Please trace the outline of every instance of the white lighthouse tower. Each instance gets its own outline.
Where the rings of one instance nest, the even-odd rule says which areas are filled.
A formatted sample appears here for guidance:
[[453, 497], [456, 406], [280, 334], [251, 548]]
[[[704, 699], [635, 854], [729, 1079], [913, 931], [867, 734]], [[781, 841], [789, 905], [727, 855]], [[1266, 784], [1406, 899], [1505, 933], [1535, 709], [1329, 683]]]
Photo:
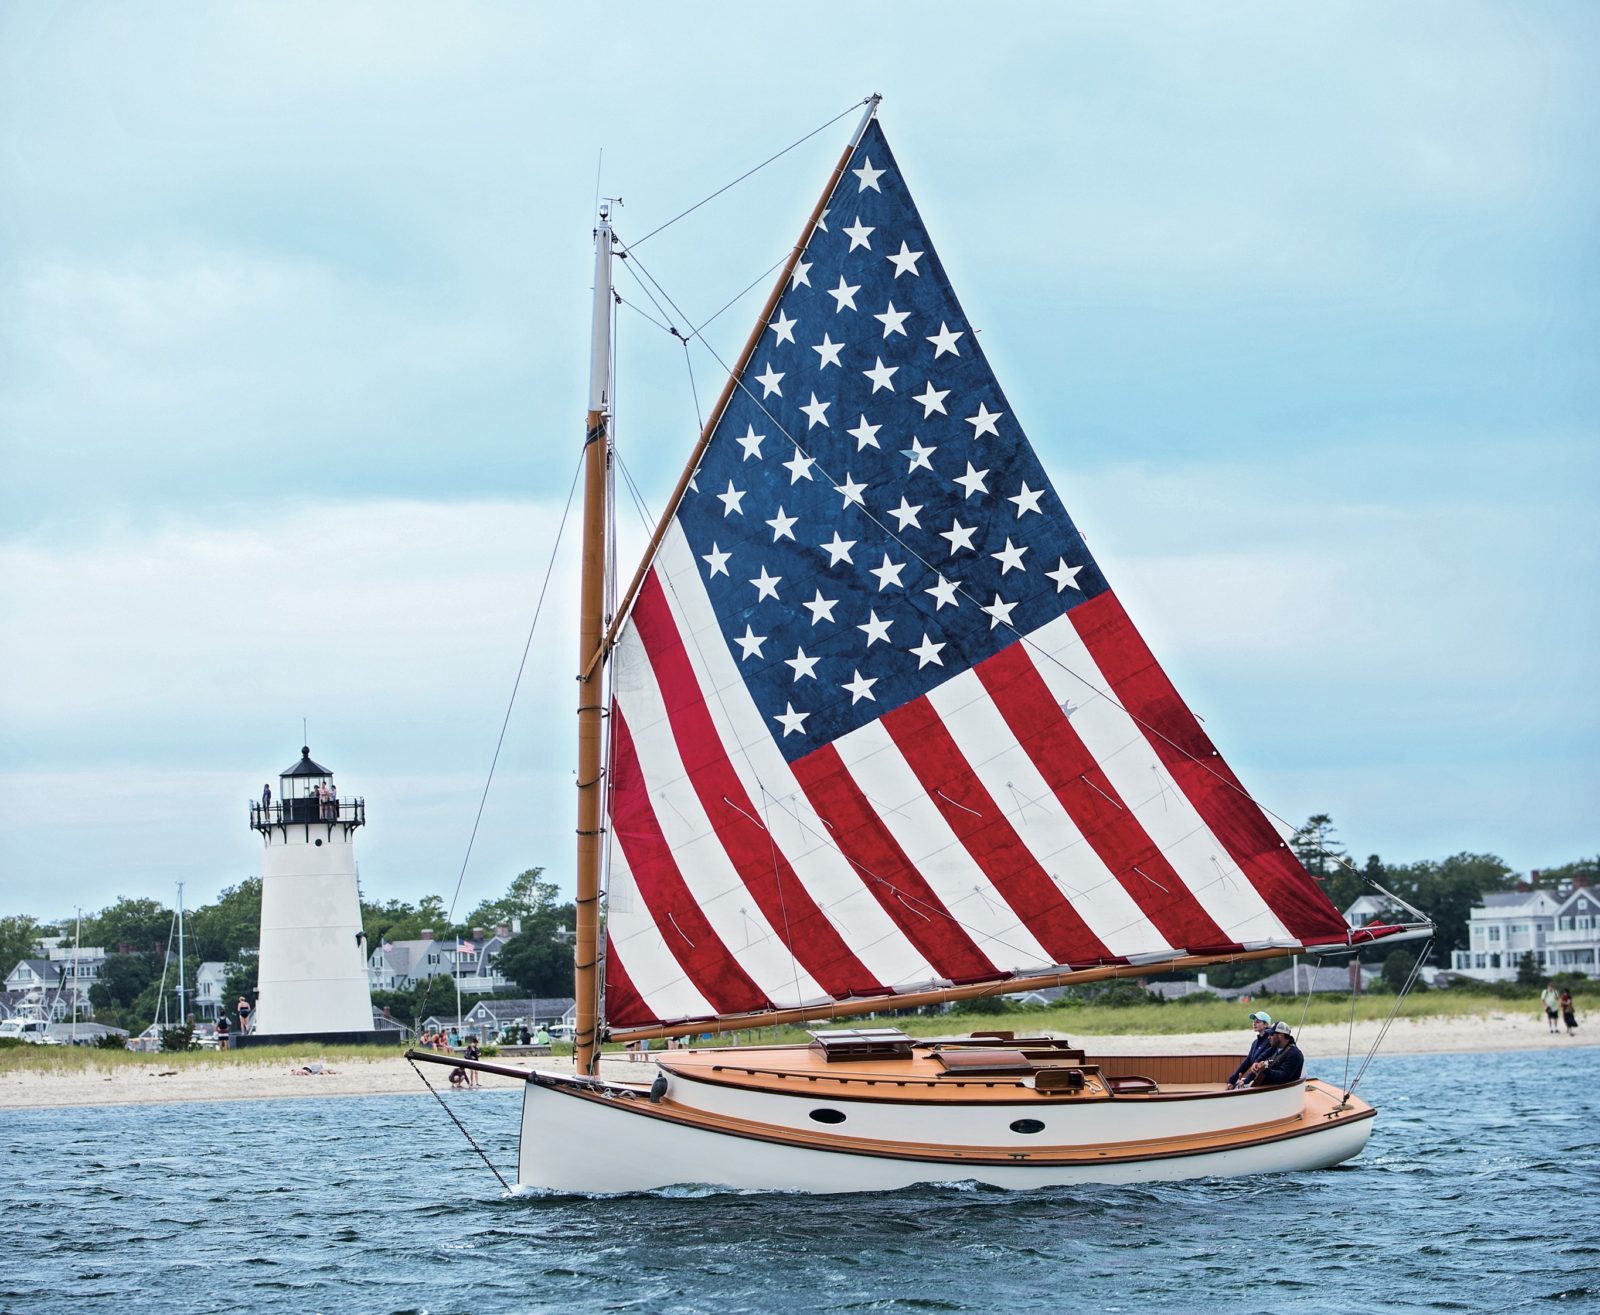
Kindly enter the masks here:
[[358, 893], [354, 836], [365, 820], [364, 800], [337, 797], [332, 772], [311, 759], [309, 747], [302, 747], [301, 758], [281, 774], [278, 800], [251, 804], [251, 825], [264, 841], [258, 992], [250, 1036], [262, 1040], [368, 1041], [374, 1037], [367, 957]]

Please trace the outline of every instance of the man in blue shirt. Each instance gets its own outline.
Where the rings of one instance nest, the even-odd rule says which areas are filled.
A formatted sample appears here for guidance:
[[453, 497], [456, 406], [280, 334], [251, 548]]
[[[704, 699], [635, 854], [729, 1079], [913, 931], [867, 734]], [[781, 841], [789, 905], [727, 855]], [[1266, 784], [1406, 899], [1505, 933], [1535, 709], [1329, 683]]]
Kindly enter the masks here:
[[1304, 1061], [1302, 1052], [1294, 1042], [1290, 1027], [1286, 1022], [1279, 1021], [1268, 1035], [1274, 1050], [1267, 1059], [1256, 1064], [1253, 1069], [1250, 1085], [1257, 1087], [1290, 1084], [1299, 1081], [1303, 1073]]
[[1249, 1052], [1227, 1082], [1230, 1089], [1247, 1085], [1246, 1079], [1251, 1067], [1271, 1055], [1272, 1048], [1269, 1038], [1273, 1019], [1266, 1011], [1256, 1011], [1249, 1016], [1255, 1034]]

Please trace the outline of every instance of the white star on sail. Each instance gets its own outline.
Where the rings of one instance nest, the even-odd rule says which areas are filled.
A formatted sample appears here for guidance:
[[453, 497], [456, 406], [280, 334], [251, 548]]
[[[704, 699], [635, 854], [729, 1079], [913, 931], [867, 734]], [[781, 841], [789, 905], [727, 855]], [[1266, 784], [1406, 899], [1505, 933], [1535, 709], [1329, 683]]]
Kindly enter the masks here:
[[828, 232], [830, 231], [826, 222], [827, 217], [831, 212], [831, 207], [823, 209], [818, 218], [816, 225], [817, 229], [823, 232]]
[[735, 642], [739, 644], [743, 650], [741, 654], [741, 660], [747, 659], [752, 656], [763, 657], [762, 646], [768, 637], [754, 635], [752, 626], [747, 624], [744, 636], [735, 638]]
[[727, 490], [723, 493], [716, 495], [718, 499], [724, 502], [725, 509], [724, 516], [726, 517], [736, 512], [742, 515], [742, 499], [746, 494], [746, 490], [736, 490], [730, 478]]
[[997, 592], [992, 604], [979, 609], [991, 617], [990, 630], [1001, 624], [1012, 625], [1011, 613], [1019, 604], [1015, 601], [1005, 603]]
[[936, 411], [941, 414], [947, 414], [943, 399], [948, 396], [950, 390], [936, 390], [930, 380], [923, 395], [916, 395], [913, 399], [924, 406], [924, 419], [928, 418]]
[[872, 316], [884, 324], [883, 337], [886, 338], [895, 333], [905, 336], [904, 322], [912, 312], [906, 311], [896, 311], [891, 300], [884, 313]]
[[882, 389], [887, 389], [891, 392], [895, 391], [892, 382], [892, 377], [899, 367], [895, 366], [886, 366], [880, 357], [875, 357], [875, 366], [871, 369], [862, 371], [863, 375], [873, 381], [873, 394]]
[[976, 416], [966, 417], [966, 422], [974, 426], [973, 440], [981, 439], [985, 434], [998, 436], [998, 430], [995, 422], [1006, 413], [1000, 412], [989, 412], [985, 404], [981, 402]]
[[842, 274], [837, 288], [829, 290], [828, 294], [836, 299], [836, 313], [841, 312], [847, 306], [853, 310], [857, 309], [854, 299], [854, 294], [859, 291], [860, 285], [848, 285]]
[[714, 541], [708, 554], [703, 555], [701, 559], [709, 564], [708, 579], [720, 574], [725, 576], [729, 574], [726, 565], [732, 554], [728, 552], [719, 551], [718, 544]]
[[751, 579], [747, 582], [757, 588], [757, 603], [768, 597], [778, 599], [777, 585], [783, 577], [769, 575], [763, 563], [760, 575], [756, 578]]
[[907, 471], [908, 475], [920, 467], [932, 471], [932, 467], [929, 458], [937, 449], [937, 445], [931, 446], [922, 444], [919, 438], [914, 435], [912, 439], [912, 447], [901, 451], [900, 455], [907, 457], [910, 463]]
[[777, 318], [769, 323], [768, 328], [775, 332], [776, 336], [775, 345], [787, 342], [794, 343], [794, 339], [792, 330], [797, 320], [787, 317], [785, 312], [780, 308]]
[[895, 279], [908, 272], [915, 276], [920, 277], [920, 272], [916, 267], [918, 261], [925, 253], [921, 251], [911, 252], [906, 242], [902, 240], [899, 253], [886, 256], [895, 266]]
[[736, 440], [744, 450], [743, 460], [748, 460], [752, 457], [761, 459], [761, 445], [764, 440], [765, 436], [756, 434], [753, 429], [753, 425], [747, 424], [747, 433], [743, 436], [739, 436]]
[[892, 620], [880, 619], [874, 610], [869, 613], [869, 621], [856, 627], [866, 634], [866, 645], [869, 649], [875, 641], [889, 642], [888, 634], [890, 627], [894, 624]]
[[864, 506], [862, 495], [868, 486], [854, 482], [851, 474], [847, 472], [845, 483], [834, 486], [835, 490], [843, 496], [845, 508], [854, 504]]
[[1081, 591], [1080, 587], [1077, 583], [1078, 574], [1086, 568], [1082, 566], [1069, 567], [1064, 558], [1060, 558], [1057, 570], [1045, 572], [1046, 576], [1056, 582], [1058, 594], [1069, 587]]
[[836, 530], [830, 542], [819, 545], [822, 550], [828, 552], [830, 558], [829, 567], [835, 566], [841, 561], [854, 564], [849, 552], [855, 546], [857, 541], [844, 541]]
[[812, 267], [812, 262], [797, 261], [791, 276], [791, 289], [802, 285], [810, 287], [808, 276], [809, 271]]
[[850, 171], [859, 178], [858, 193], [870, 189], [881, 193], [881, 189], [878, 184], [878, 179], [887, 171], [880, 169], [874, 169], [869, 156], [864, 158], [864, 167]]
[[1043, 496], [1043, 490], [1035, 491], [1030, 489], [1024, 480], [1018, 494], [1005, 500], [1017, 504], [1017, 519], [1021, 519], [1023, 515], [1029, 512], [1042, 513], [1038, 500]]
[[940, 576], [934, 586], [923, 591], [935, 597], [936, 612], [947, 604], [959, 607], [960, 605], [956, 595], [959, 587], [957, 582]]
[[840, 366], [839, 353], [846, 344], [833, 342], [826, 331], [822, 342], [813, 346], [812, 350], [817, 352], [821, 359], [819, 367], [819, 371], [829, 365]]
[[970, 461], [966, 465], [966, 472], [952, 481], [965, 489], [964, 499], [968, 499], [976, 493], [988, 493], [985, 481], [990, 470], [987, 469], [980, 471], [974, 469]]
[[920, 528], [918, 515], [922, 509], [922, 505], [910, 505], [903, 495], [899, 507], [891, 510], [888, 514], [896, 518], [898, 522], [897, 530], [904, 531], [908, 526]]
[[934, 643], [925, 631], [920, 645], [914, 647], [908, 650], [919, 658], [919, 671], [930, 664], [943, 666], [942, 658], [938, 655], [946, 645], [944, 642]]
[[802, 603], [803, 607], [811, 611], [813, 626], [824, 620], [834, 623], [834, 619], [832, 612], [838, 601], [825, 599], [818, 588], [812, 601]]
[[871, 691], [872, 686], [876, 684], [879, 678], [863, 678], [858, 670], [854, 670], [852, 681], [845, 683], [840, 687], [852, 693], [852, 706], [864, 698], [870, 701], [877, 701]]
[[1013, 569], [1024, 570], [1021, 559], [1023, 554], [1029, 549], [1027, 545], [1018, 546], [1014, 545], [1008, 535], [1005, 542], [1005, 547], [1000, 551], [989, 555], [1001, 563], [1001, 575], [1003, 576]]
[[825, 427], [830, 427], [825, 414], [832, 402], [820, 402], [812, 391], [810, 403], [799, 408], [808, 418], [808, 430], [819, 424]]
[[764, 522], [773, 529], [773, 543], [782, 538], [794, 539], [792, 528], [797, 522], [798, 518], [786, 515], [783, 507], [780, 504], [775, 517]]
[[769, 397], [775, 393], [782, 396], [780, 384], [785, 375], [781, 372], [774, 372], [770, 363], [768, 363], [763, 374], [755, 376], [755, 380], [763, 386], [763, 398]]
[[953, 518], [952, 526], [949, 531], [940, 532], [940, 537], [944, 537], [950, 541], [952, 557], [962, 548], [976, 551], [971, 539], [977, 527], [963, 527], [958, 520]]
[[790, 461], [780, 463], [790, 471], [791, 485], [795, 484], [801, 479], [812, 480], [811, 467], [816, 464], [816, 460], [797, 451]]
[[785, 738], [789, 733], [803, 733], [803, 723], [810, 714], [795, 711], [791, 703], [786, 702], [786, 713], [775, 715], [773, 719], [783, 725]]
[[900, 573], [905, 569], [906, 563], [892, 563], [886, 552], [879, 568], [869, 568], [868, 573], [877, 577], [879, 581], [878, 590], [882, 591], [891, 585], [903, 588], [903, 584], [900, 578]]
[[869, 236], [875, 229], [870, 226], [863, 226], [858, 215], [853, 225], [840, 230], [851, 239], [847, 254], [854, 251], [859, 247], [865, 247], [870, 250]]
[[845, 432], [858, 439], [858, 452], [863, 450], [867, 447], [880, 448], [875, 435], [883, 426], [869, 423], [864, 415], [860, 415], [858, 426]]
[[784, 664], [792, 667], [795, 673], [791, 683], [796, 683], [803, 678], [815, 679], [814, 668], [820, 660], [820, 656], [806, 656], [802, 647], [797, 647], [796, 658], [784, 660]]
[[926, 339], [935, 346], [935, 360], [939, 359], [946, 352], [959, 356], [961, 355], [956, 343], [959, 338], [964, 335], [964, 331], [951, 331], [945, 322], [941, 321], [940, 332]]

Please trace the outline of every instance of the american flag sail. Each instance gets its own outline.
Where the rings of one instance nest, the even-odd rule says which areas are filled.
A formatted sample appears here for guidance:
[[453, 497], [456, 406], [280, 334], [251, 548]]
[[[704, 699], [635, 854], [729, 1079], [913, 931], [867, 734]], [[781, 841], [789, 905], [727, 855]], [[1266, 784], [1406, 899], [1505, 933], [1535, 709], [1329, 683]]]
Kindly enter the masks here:
[[613, 654], [605, 1017], [613, 1028], [712, 1018], [1102, 965], [1346, 941], [1345, 922], [1232, 775], [1130, 622], [1032, 450], [963, 313], [876, 120], [868, 125], [792, 272], [644, 580]]

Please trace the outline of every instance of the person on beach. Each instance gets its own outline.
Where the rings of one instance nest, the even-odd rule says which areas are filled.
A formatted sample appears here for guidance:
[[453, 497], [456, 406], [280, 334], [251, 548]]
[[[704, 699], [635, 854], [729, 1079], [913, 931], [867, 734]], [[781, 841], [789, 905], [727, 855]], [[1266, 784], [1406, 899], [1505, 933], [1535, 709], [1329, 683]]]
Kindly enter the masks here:
[[1552, 982], [1547, 982], [1540, 997], [1545, 1012], [1549, 1033], [1558, 1035], [1558, 1014], [1560, 997]]
[[1274, 1051], [1267, 1059], [1257, 1062], [1250, 1070], [1250, 1086], [1255, 1087], [1283, 1085], [1299, 1081], [1303, 1073], [1304, 1059], [1302, 1052], [1294, 1042], [1291, 1029], [1285, 1021], [1277, 1022], [1268, 1034]]
[[1273, 1021], [1266, 1011], [1256, 1011], [1249, 1015], [1249, 1020], [1254, 1030], [1254, 1036], [1248, 1053], [1228, 1080], [1229, 1088], [1236, 1089], [1245, 1085], [1248, 1072], [1256, 1064], [1267, 1059], [1272, 1052], [1270, 1033]]
[[1563, 989], [1560, 994], [1559, 1003], [1568, 1036], [1575, 1035], [1578, 1026], [1573, 998], [1570, 989]]
[[252, 1009], [251, 1005], [247, 998], [241, 995], [235, 1008], [239, 1019], [239, 1030], [241, 1035], [248, 1033]]
[[215, 1025], [215, 1032], [217, 1043], [218, 1051], [226, 1051], [228, 1047], [230, 1025], [226, 1014], [220, 1014]]
[[[476, 1061], [481, 1058], [481, 1051], [476, 1036], [468, 1038], [464, 1054], [465, 1059]], [[476, 1088], [480, 1085], [477, 1070], [468, 1068], [466, 1072], [467, 1076], [467, 1084], [469, 1088]]]

